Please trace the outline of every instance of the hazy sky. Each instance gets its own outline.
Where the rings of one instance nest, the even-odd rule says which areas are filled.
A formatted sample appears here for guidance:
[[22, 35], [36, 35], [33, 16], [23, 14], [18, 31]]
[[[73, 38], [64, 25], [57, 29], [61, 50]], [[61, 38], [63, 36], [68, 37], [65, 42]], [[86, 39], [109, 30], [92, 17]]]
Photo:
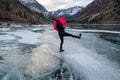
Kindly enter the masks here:
[[83, 6], [84, 7], [88, 4], [94, 0], [36, 0], [41, 4], [49, 11], [51, 11], [59, 9], [64, 9], [69, 7], [78, 6]]

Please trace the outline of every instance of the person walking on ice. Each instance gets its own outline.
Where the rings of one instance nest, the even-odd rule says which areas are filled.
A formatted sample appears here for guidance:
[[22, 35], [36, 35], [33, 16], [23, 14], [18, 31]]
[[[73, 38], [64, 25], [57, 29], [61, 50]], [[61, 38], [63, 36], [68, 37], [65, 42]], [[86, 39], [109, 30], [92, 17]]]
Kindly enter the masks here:
[[58, 18], [56, 21], [56, 30], [58, 31], [58, 35], [59, 35], [61, 41], [60, 45], [60, 49], [59, 52], [63, 52], [64, 51], [63, 47], [64, 39], [65, 36], [71, 36], [71, 37], [80, 39], [81, 38], [81, 34], [78, 35], [80, 36], [73, 35], [69, 33], [65, 32], [65, 27], [63, 26], [64, 22], [63, 24]]

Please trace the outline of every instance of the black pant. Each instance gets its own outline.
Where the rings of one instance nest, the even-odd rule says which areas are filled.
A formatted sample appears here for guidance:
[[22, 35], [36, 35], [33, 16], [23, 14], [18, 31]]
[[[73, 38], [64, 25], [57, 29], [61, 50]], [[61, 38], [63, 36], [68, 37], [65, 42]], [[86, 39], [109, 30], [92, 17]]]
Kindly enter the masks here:
[[77, 36], [64, 32], [65, 33], [59, 33], [60, 41], [61, 39], [60, 47], [60, 51], [64, 48], [62, 47], [63, 45], [64, 40], [64, 36], [70, 36], [75, 38], [79, 38], [81, 37]]

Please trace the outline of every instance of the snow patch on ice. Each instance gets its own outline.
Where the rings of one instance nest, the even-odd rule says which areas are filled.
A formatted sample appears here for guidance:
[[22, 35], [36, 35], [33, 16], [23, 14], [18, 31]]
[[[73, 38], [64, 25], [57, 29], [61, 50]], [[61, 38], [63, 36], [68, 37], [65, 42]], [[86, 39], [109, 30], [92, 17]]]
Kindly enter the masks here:
[[0, 35], [0, 40], [15, 40], [16, 38], [14, 36], [10, 35]]
[[21, 39], [17, 40], [21, 43], [32, 44], [35, 44], [40, 42], [42, 41], [38, 38], [42, 35], [39, 33], [35, 33], [31, 31], [25, 30], [19, 30], [21, 31], [12, 32], [8, 32], [6, 33], [11, 34], [15, 36], [21, 37]]

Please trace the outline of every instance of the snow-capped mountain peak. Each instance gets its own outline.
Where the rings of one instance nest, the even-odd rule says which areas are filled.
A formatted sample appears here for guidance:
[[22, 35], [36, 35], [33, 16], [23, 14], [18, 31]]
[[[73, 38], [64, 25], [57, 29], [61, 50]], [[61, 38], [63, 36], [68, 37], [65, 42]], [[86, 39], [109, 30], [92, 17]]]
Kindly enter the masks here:
[[84, 8], [80, 6], [77, 6], [73, 7], [66, 9], [60, 9], [56, 11], [51, 11], [50, 14], [56, 17], [62, 16], [67, 17], [69, 17], [75, 15], [75, 14], [83, 9]]

